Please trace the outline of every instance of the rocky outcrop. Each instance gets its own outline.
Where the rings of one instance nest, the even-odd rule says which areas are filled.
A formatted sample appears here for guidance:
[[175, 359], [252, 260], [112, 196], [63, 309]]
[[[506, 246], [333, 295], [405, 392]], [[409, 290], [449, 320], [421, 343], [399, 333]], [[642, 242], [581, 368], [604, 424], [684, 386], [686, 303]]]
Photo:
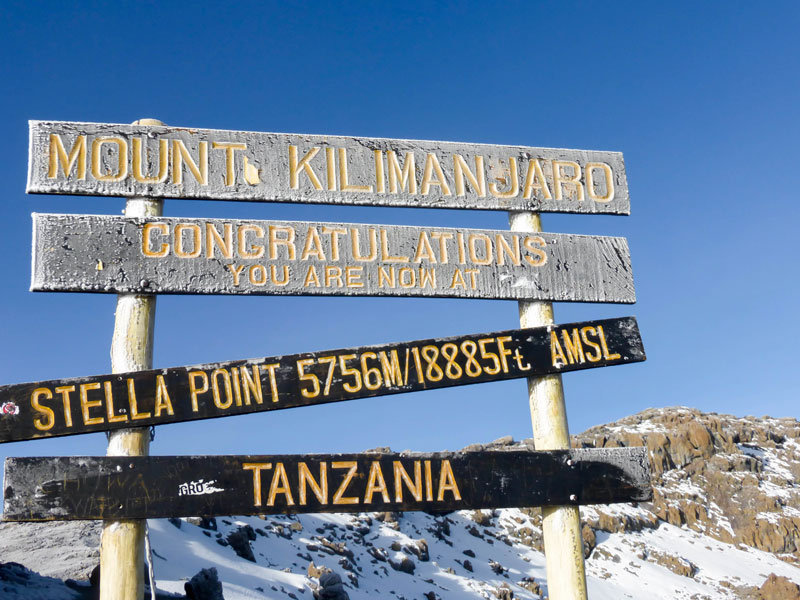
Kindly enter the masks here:
[[[660, 521], [690, 528], [724, 542], [745, 545], [776, 554], [788, 562], [800, 565], [800, 488], [797, 484], [800, 473], [800, 424], [796, 420], [746, 417], [740, 418], [678, 407], [671, 409], [652, 409], [613, 423], [593, 428], [572, 439], [574, 447], [602, 447], [645, 446], [649, 449], [654, 497], [652, 503], [642, 504], [638, 516], [610, 514], [601, 508], [587, 512], [586, 520], [593, 529], [610, 532], [631, 531], [657, 527]], [[584, 533], [584, 541], [590, 545], [590, 541]]]
[[773, 573], [766, 579], [764, 583], [758, 591], [759, 596], [759, 600], [800, 600], [800, 587], [785, 577], [778, 576]]
[[203, 569], [184, 584], [187, 599], [192, 600], [224, 600], [222, 585], [219, 580], [216, 568], [212, 567], [207, 569]]

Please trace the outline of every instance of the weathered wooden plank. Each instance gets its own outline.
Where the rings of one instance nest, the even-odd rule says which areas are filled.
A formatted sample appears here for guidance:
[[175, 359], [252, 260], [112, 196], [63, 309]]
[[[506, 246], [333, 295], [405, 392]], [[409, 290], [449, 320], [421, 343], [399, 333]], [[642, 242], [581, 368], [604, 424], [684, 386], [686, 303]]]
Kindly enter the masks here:
[[644, 361], [645, 355], [636, 320], [630, 317], [546, 327], [477, 334], [182, 367], [7, 385], [0, 387], [0, 443], [5, 442], [105, 431], [252, 413], [431, 389], [518, 378]]
[[440, 453], [381, 453], [314, 455], [129, 457], [33, 457], [5, 459], [4, 520], [136, 519], [161, 517], [412, 510], [439, 511], [562, 504], [586, 504], [643, 501], [651, 498], [648, 461], [645, 447], [531, 452], [522, 450]]
[[410, 296], [633, 303], [635, 298], [629, 252], [625, 238], [468, 229], [279, 221], [255, 221], [177, 218], [135, 218], [112, 216], [34, 214], [32, 291], [68, 291], [134, 293], [384, 296]]
[[622, 153], [444, 142], [192, 129], [187, 128], [67, 122], [31, 121], [28, 192], [97, 195], [335, 204], [583, 213], [629, 214], [629, 196]]

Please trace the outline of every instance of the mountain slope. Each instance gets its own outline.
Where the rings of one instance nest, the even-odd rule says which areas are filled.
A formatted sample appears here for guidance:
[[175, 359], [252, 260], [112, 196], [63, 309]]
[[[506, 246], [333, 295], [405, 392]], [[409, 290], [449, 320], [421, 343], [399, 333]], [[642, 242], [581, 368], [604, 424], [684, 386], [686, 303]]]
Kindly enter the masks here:
[[[575, 446], [647, 445], [652, 454], [654, 502], [634, 505], [582, 507], [589, 593], [591, 600], [706, 598], [785, 600], [800, 598], [800, 511], [800, 423], [791, 419], [743, 418], [702, 413], [685, 408], [648, 410], [612, 424], [596, 427], [574, 438]], [[149, 522], [158, 590], [183, 594], [185, 581], [203, 568], [216, 566], [227, 600], [277, 598], [312, 599], [319, 590], [319, 576], [328, 569], [340, 574], [349, 598], [460, 599], [464, 598], [539, 599], [547, 595], [539, 509], [505, 509], [493, 511], [465, 511], [436, 516], [423, 513], [377, 513], [357, 515], [316, 515], [153, 520]], [[49, 577], [86, 577], [96, 563], [99, 523], [0, 524], [0, 562], [16, 561]], [[487, 446], [508, 446], [514, 442], [505, 438]], [[80, 595], [65, 586], [64, 594]], [[38, 596], [8, 596], [25, 600]], [[4, 584], [0, 568], [0, 591]]]

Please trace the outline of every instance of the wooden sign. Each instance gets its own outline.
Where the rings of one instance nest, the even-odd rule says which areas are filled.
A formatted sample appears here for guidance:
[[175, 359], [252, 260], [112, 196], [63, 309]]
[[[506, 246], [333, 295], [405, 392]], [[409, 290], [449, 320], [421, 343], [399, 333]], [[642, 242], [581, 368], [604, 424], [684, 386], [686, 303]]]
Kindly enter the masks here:
[[488, 333], [182, 367], [0, 386], [0, 442], [6, 442], [113, 430], [236, 415], [485, 382], [496, 381], [644, 361], [645, 355], [635, 318], [629, 317], [530, 329]]
[[110, 124], [31, 121], [28, 192], [111, 196], [177, 198], [360, 205], [582, 213], [629, 214], [629, 196], [622, 153], [424, 141], [228, 131]]
[[29, 521], [95, 519], [139, 519], [160, 517], [425, 510], [430, 511], [643, 501], [652, 499], [646, 448], [616, 448], [532, 452], [521, 450], [425, 453], [378, 453], [315, 455], [126, 457], [36, 457], [6, 458], [4, 520]]
[[409, 296], [634, 303], [635, 297], [629, 252], [625, 238], [448, 228], [277, 221], [255, 221], [177, 218], [131, 218], [112, 216], [34, 214], [32, 291], [66, 291], [134, 293], [384, 296]]

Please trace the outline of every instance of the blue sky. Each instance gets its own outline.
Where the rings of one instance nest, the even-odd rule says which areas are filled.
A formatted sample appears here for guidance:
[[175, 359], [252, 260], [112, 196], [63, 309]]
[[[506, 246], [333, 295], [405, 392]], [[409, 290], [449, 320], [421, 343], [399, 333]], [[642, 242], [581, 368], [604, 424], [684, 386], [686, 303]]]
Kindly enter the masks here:
[[[797, 350], [797, 180], [800, 99], [798, 79], [800, 8], [793, 2], [755, 3], [526, 2], [390, 3], [158, 2], [5, 2], [0, 9], [0, 103], [6, 134], [0, 149], [0, 180], [4, 183], [0, 241], [3, 269], [0, 380], [3, 384], [108, 372], [115, 299], [112, 295], [30, 293], [30, 212], [120, 214], [123, 199], [25, 195], [28, 119], [125, 123], [152, 116], [174, 126], [385, 137], [623, 151], [631, 194], [632, 216], [543, 215], [545, 231], [626, 236], [631, 250], [638, 301], [635, 305], [555, 304], [556, 320], [565, 322], [636, 314], [649, 360], [641, 364], [564, 375], [570, 429], [574, 432], [649, 408], [680, 404], [723, 413], [798, 417]], [[518, 325], [516, 302], [476, 300], [169, 296], [158, 298], [154, 365], [163, 367], [512, 328]], [[506, 435], [531, 436], [525, 382], [511, 381], [162, 427], [158, 428], [152, 454], [285, 453], [356, 451], [378, 446], [418, 450], [454, 449]], [[507, 214], [496, 212], [313, 206], [175, 200], [165, 202], [166, 215], [507, 228]], [[104, 454], [104, 435], [0, 445], [0, 456]]]

